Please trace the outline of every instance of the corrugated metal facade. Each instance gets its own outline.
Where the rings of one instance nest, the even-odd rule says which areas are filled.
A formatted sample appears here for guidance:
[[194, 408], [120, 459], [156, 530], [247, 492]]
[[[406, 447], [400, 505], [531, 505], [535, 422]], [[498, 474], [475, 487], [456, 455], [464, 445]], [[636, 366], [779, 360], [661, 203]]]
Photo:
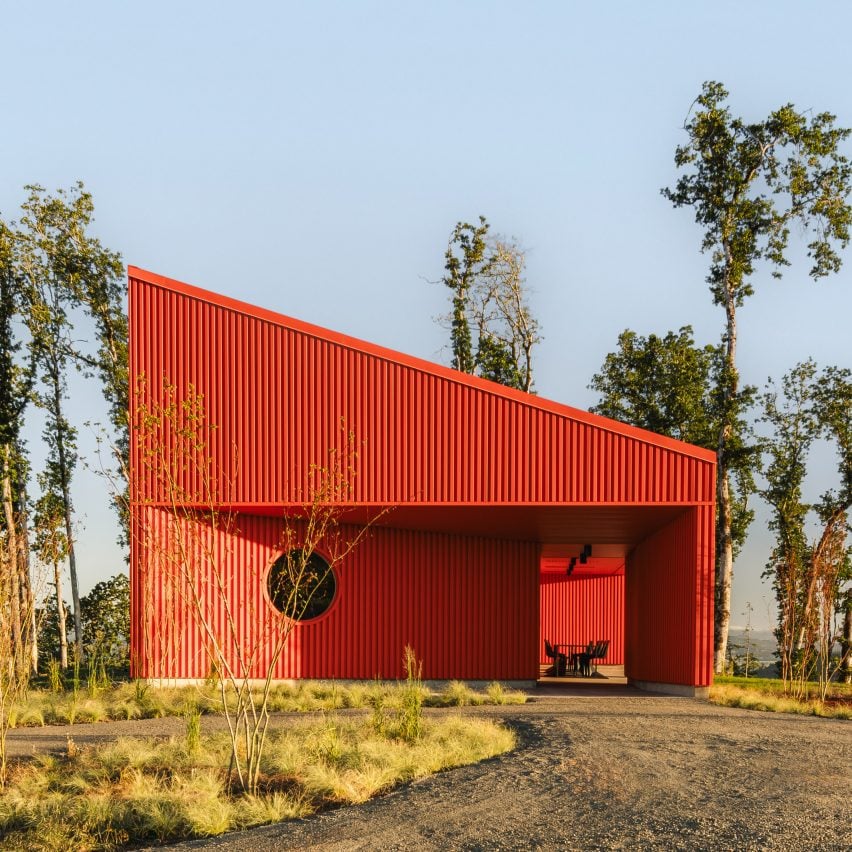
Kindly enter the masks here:
[[714, 517], [713, 508], [704, 506], [691, 509], [637, 546], [628, 557], [626, 572], [626, 675], [634, 680], [704, 686], [712, 681]]
[[[604, 507], [633, 538], [653, 531], [648, 506], [670, 513], [680, 506], [701, 506], [712, 519], [714, 460], [706, 451], [497, 385], [132, 268], [129, 273], [131, 388], [144, 375], [147, 399], [162, 398], [164, 377], [184, 395], [190, 386], [203, 396], [207, 420], [218, 427], [208, 435], [217, 480], [210, 490], [202, 482], [201, 465], [188, 465], [177, 484], [190, 504], [205, 505], [208, 497], [238, 513], [240, 536], [223, 547], [222, 566], [234, 587], [220, 589], [221, 598], [251, 601], [239, 611], [249, 635], [266, 604], [260, 577], [271, 559], [277, 524], [269, 515], [305, 501], [309, 494], [308, 470], [326, 463], [329, 450], [345, 448], [345, 430], [353, 431], [360, 454], [349, 505], [399, 507], [397, 530], [378, 528], [342, 571], [337, 601], [326, 617], [297, 627], [277, 672], [282, 677], [368, 677], [398, 673], [403, 644], [410, 641], [423, 659], [426, 677], [533, 679], [536, 675], [540, 653], [538, 551], [541, 541], [577, 541], [559, 534], [569, 506], [575, 528], [583, 521], [576, 512]], [[194, 677], [208, 674], [185, 602], [165, 600], [162, 573], [149, 549], [152, 531], [161, 530], [167, 494], [147, 471], [136, 434], [131, 444], [133, 536], [131, 566], [135, 667], [151, 676]], [[672, 614], [681, 604], [681, 584], [712, 588], [712, 566], [698, 558], [656, 568], [660, 575], [690, 571], [658, 589], [659, 606]], [[713, 623], [705, 610], [675, 618], [674, 632], [688, 630], [685, 653], [702, 662], [712, 648], [712, 637], [697, 624]], [[627, 604], [627, 644], [639, 642], [632, 659], [663, 674], [672, 667], [642, 649], [646, 634], [629, 623], [637, 609]], [[152, 656], [153, 639], [168, 634], [179, 646], [164, 656]], [[514, 506], [524, 521], [516, 527], [505, 516]], [[593, 517], [598, 535], [608, 515]], [[463, 529], [466, 510], [473, 525]]]
[[[401, 676], [403, 648], [413, 646], [428, 678], [479, 679], [484, 671], [502, 680], [528, 680], [537, 665], [538, 547], [534, 543], [377, 528], [335, 569], [337, 592], [331, 608], [317, 620], [296, 625], [274, 670], [275, 678], [395, 678]], [[147, 506], [138, 515], [149, 535], [136, 569], [135, 605], [142, 618], [134, 618], [133, 647], [138, 649], [137, 672], [145, 677], [204, 678], [210, 673], [209, 645], [194, 613], [202, 613], [235, 665], [237, 647], [253, 659], [250, 676], [263, 677], [270, 662], [270, 649], [280, 624], [266, 594], [266, 571], [277, 554], [283, 526], [280, 519], [239, 514], [228, 525], [220, 521], [216, 533], [204, 518], [174, 524], [170, 511]], [[180, 568], [191, 560], [169, 559], [177, 538], [192, 555], [193, 575], [185, 577]], [[203, 597], [202, 605], [194, 605], [193, 594]]]
[[557, 644], [587, 645], [590, 641], [610, 640], [605, 664], [610, 665], [622, 665], [624, 661], [624, 597], [625, 579], [623, 574], [603, 577], [575, 578], [553, 573], [542, 573], [540, 579], [540, 598], [539, 663], [551, 663], [544, 651], [544, 639]]
[[[688, 452], [688, 446], [429, 364], [325, 333], [299, 322], [258, 311], [258, 317], [165, 287], [149, 285], [131, 274], [132, 371], [145, 374], [155, 394], [164, 375], [181, 389], [191, 384], [203, 395], [209, 421], [217, 426], [209, 447], [223, 469], [219, 492], [222, 502], [279, 506], [300, 502], [309, 490], [307, 478], [311, 465], [325, 465], [330, 448], [343, 448], [343, 424], [354, 431], [360, 450], [360, 474], [354, 482], [352, 502], [383, 505], [456, 503], [608, 504], [700, 502], [713, 499], [712, 465]], [[136, 499], [158, 500], [156, 483], [147, 481], [137, 464]], [[190, 476], [184, 484], [187, 493], [198, 493], [201, 484]]]

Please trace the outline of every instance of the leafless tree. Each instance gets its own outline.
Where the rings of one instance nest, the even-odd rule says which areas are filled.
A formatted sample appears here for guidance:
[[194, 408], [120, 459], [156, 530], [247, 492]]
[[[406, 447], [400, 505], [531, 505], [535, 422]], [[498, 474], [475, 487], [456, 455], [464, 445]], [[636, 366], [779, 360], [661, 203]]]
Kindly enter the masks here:
[[[341, 520], [356, 474], [357, 455], [353, 434], [347, 433], [343, 450], [329, 450], [327, 464], [310, 469], [307, 494], [296, 508], [283, 513], [279, 547], [284, 557], [280, 565], [283, 580], [276, 610], [268, 606], [258, 609], [234, 594], [231, 558], [240, 538], [235, 515], [222, 508], [219, 492], [224, 479], [207, 445], [213, 427], [207, 420], [203, 397], [190, 386], [184, 395], [166, 381], [161, 394], [150, 394], [143, 379], [138, 388], [133, 433], [144, 471], [157, 486], [160, 500], [130, 526], [143, 552], [143, 618], [150, 623], [145, 607], [153, 607], [168, 620], [159, 619], [158, 647], [143, 648], [160, 667], [177, 658], [182, 629], [197, 632], [219, 693], [231, 740], [231, 761], [228, 776], [243, 792], [256, 793], [269, 720], [268, 702], [278, 665], [292, 632], [328, 573], [341, 564], [368, 534], [379, 513], [357, 526], [342, 527]], [[240, 565], [260, 583], [269, 565]], [[322, 548], [324, 570], [318, 575], [313, 557]], [[189, 468], [197, 472], [192, 490], [187, 485]]]

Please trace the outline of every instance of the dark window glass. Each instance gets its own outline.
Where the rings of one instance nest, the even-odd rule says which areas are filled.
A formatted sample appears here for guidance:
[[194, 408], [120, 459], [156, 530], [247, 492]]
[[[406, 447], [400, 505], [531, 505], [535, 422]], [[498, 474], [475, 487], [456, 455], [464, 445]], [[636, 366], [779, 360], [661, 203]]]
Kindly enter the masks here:
[[318, 553], [312, 553], [307, 558], [302, 550], [296, 549], [280, 556], [271, 567], [268, 578], [268, 590], [271, 601], [278, 611], [296, 620], [308, 620], [320, 616], [331, 606], [336, 592], [336, 579], [334, 573], [326, 561]]

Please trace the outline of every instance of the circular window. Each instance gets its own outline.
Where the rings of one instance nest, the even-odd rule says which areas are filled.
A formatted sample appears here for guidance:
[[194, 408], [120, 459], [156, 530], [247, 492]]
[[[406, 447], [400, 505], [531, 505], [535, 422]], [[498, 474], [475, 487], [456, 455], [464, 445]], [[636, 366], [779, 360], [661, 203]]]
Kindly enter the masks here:
[[277, 610], [290, 618], [300, 621], [314, 619], [326, 612], [333, 602], [336, 590], [336, 579], [332, 569], [322, 556], [315, 552], [308, 555], [301, 549], [294, 549], [278, 557], [271, 567], [267, 583], [270, 600]]

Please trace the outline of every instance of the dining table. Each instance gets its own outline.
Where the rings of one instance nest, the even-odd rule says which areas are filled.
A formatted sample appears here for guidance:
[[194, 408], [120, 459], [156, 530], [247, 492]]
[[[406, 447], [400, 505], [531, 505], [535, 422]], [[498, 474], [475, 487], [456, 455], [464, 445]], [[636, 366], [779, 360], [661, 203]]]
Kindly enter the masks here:
[[579, 655], [586, 650], [588, 644], [564, 643], [555, 644], [555, 650], [557, 655], [562, 654], [566, 657], [566, 672], [568, 667], [576, 674], [579, 670]]

